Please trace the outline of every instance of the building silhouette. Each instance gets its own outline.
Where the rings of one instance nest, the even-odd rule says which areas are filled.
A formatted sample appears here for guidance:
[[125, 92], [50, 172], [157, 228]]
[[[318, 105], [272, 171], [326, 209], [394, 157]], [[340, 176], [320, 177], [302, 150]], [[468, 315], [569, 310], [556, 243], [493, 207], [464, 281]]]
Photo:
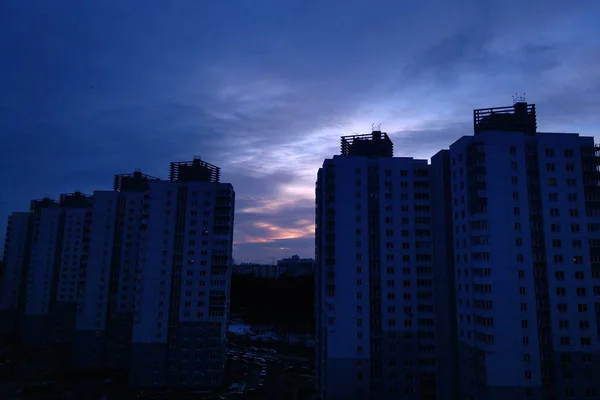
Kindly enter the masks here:
[[15, 338], [54, 365], [110, 369], [129, 375], [132, 386], [218, 386], [223, 380], [225, 357], [225, 336], [229, 305], [235, 197], [232, 185], [220, 182], [220, 169], [195, 157], [193, 161], [171, 163], [169, 180], [162, 180], [137, 172], [115, 176], [113, 191], [96, 191], [90, 196], [79, 193], [61, 195], [59, 202], [48, 198], [32, 201], [29, 213], [14, 213], [9, 217], [5, 244], [0, 309], [3, 336]]
[[3, 258], [2, 278], [0, 282], [0, 334], [14, 342], [20, 334], [24, 315], [27, 276], [30, 252], [29, 248], [31, 241], [33, 218], [32, 214], [28, 212], [14, 212], [8, 217], [6, 231]]
[[288, 258], [281, 259], [277, 261], [278, 274], [279, 276], [283, 275], [293, 277], [305, 276], [309, 276], [313, 274], [314, 270], [314, 260], [309, 258], [301, 258], [297, 255], [293, 255], [292, 257]]
[[22, 337], [24, 343], [45, 351], [49, 345], [58, 350], [55, 354], [56, 363], [69, 363], [70, 349], [74, 338], [81, 279], [81, 270], [87, 264], [87, 238], [92, 197], [76, 191], [72, 194], [61, 194], [58, 202], [50, 199], [32, 200], [30, 208], [33, 219], [26, 287]]
[[[322, 399], [539, 399], [598, 398], [600, 394], [600, 151], [593, 138], [576, 134], [537, 132], [536, 106], [519, 100], [511, 106], [473, 110], [474, 134], [464, 136], [428, 160], [393, 156], [393, 141], [382, 131], [341, 137], [341, 154], [325, 160], [317, 175], [315, 253], [316, 387]], [[220, 386], [224, 377], [226, 330], [229, 309], [235, 198], [232, 185], [220, 182], [220, 169], [197, 158], [191, 161], [171, 163], [167, 181], [137, 172], [114, 176], [113, 191], [78, 192], [31, 201], [29, 212], [14, 212], [8, 219], [0, 279], [0, 335], [26, 347], [53, 364], [123, 371], [134, 387]], [[267, 267], [241, 265], [239, 272], [253, 271], [258, 276], [301, 275], [313, 268], [311, 262], [294, 256]]]
[[318, 173], [316, 188], [316, 297], [315, 301], [317, 345], [317, 386], [322, 399], [376, 398], [383, 399], [405, 396], [434, 399], [436, 385], [435, 308], [432, 232], [431, 227], [431, 190], [428, 161], [409, 158], [393, 157], [393, 144], [386, 134], [375, 130], [369, 135], [346, 136], [342, 138], [342, 155], [327, 159]]
[[316, 188], [316, 234], [315, 309], [317, 340], [317, 387], [323, 399], [380, 398], [514, 399], [597, 398], [600, 394], [600, 230], [600, 150], [592, 138], [576, 134], [537, 132], [536, 106], [519, 100], [512, 106], [474, 110], [474, 135], [464, 136], [432, 157], [431, 161], [394, 157], [391, 141], [383, 132], [342, 137], [342, 155], [326, 160], [318, 173]]
[[147, 198], [150, 189], [149, 182], [160, 180], [137, 171], [130, 174], [118, 175], [114, 177], [113, 191], [94, 191], [93, 202], [88, 238], [88, 262], [83, 273], [85, 277], [79, 305], [73, 358], [76, 366], [128, 370], [131, 358], [131, 339], [133, 323], [133, 313], [136, 296], [137, 278], [141, 271], [140, 254], [144, 231], [144, 219], [148, 213]]
[[537, 132], [535, 105], [517, 101], [513, 106], [478, 110], [474, 111], [474, 135], [463, 137], [451, 145], [446, 162], [450, 171], [453, 245], [456, 287], [461, 398], [489, 399], [594, 398], [600, 396], [598, 373], [600, 369], [600, 219], [599, 154], [592, 138], [571, 134]]
[[170, 180], [150, 182], [146, 228], [141, 249], [141, 268], [136, 287], [137, 293], [132, 338], [132, 363], [130, 371], [131, 382], [137, 386], [219, 386], [224, 379], [226, 331], [229, 308], [229, 293], [231, 278], [235, 195], [231, 184], [220, 183], [220, 169], [197, 158], [190, 162], [171, 163]]

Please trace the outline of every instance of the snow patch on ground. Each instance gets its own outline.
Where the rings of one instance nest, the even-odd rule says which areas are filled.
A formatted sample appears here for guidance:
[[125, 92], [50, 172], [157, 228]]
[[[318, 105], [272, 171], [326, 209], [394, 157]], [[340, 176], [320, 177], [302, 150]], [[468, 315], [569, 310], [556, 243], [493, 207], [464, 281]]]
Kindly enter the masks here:
[[242, 335], [251, 334], [250, 325], [245, 324], [241, 323], [231, 323], [229, 326], [228, 330], [231, 334], [238, 335]]

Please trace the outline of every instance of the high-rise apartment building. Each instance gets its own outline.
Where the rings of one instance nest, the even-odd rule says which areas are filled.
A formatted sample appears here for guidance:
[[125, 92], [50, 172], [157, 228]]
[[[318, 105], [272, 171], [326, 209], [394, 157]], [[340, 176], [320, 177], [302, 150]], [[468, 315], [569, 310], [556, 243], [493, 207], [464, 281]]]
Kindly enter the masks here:
[[3, 256], [4, 265], [0, 282], [0, 336], [13, 339], [18, 333], [23, 314], [25, 295], [25, 286], [28, 268], [29, 250], [32, 217], [30, 213], [26, 212], [14, 212], [8, 217]]
[[78, 192], [71, 194], [62, 194], [58, 202], [49, 199], [35, 200], [31, 202], [31, 210], [33, 221], [27, 279], [24, 315], [23, 338], [24, 343], [34, 345], [70, 346], [74, 338], [81, 273], [80, 269], [87, 263], [87, 245], [85, 241], [89, 224], [91, 205], [91, 197]]
[[441, 150], [431, 158], [430, 172], [433, 243], [434, 286], [435, 296], [435, 331], [437, 352], [436, 375], [436, 391], [438, 400], [452, 400], [459, 399], [459, 380], [458, 365], [455, 276], [454, 264], [452, 212], [451, 193], [451, 180], [449, 156], [449, 150]]
[[159, 179], [136, 171], [131, 174], [115, 175], [113, 191], [94, 191], [93, 204], [90, 228], [87, 240], [89, 248], [87, 265], [83, 271], [85, 279], [78, 311], [76, 341], [73, 355], [75, 365], [127, 370], [131, 359], [131, 343], [137, 276], [140, 271], [140, 247], [143, 231], [143, 217], [148, 212], [146, 200], [150, 182]]
[[13, 213], [9, 218], [1, 273], [0, 312], [3, 338], [18, 334], [25, 345], [33, 347], [37, 355], [56, 364], [119, 370], [128, 374], [133, 386], [216, 386], [222, 383], [224, 375], [226, 331], [231, 276], [235, 195], [231, 184], [220, 183], [220, 168], [196, 158], [192, 161], [172, 163], [168, 182], [139, 172], [115, 176], [113, 191], [95, 191], [93, 197], [78, 193], [61, 195], [59, 202], [48, 198], [32, 201], [29, 213]]
[[463, 137], [450, 146], [447, 164], [451, 174], [452, 232], [456, 286], [461, 399], [533, 399], [598, 398], [600, 394], [600, 236], [600, 158], [592, 137], [582, 137], [576, 134], [546, 133], [537, 132], [535, 105], [519, 102], [510, 107], [474, 110], [474, 136]]
[[170, 181], [150, 181], [147, 203], [147, 213], [144, 222], [136, 289], [136, 299], [132, 337], [131, 384], [139, 386], [205, 386], [222, 384], [225, 360], [225, 339], [228, 314], [231, 270], [235, 196], [231, 184], [220, 183], [220, 169], [199, 159], [188, 162], [171, 163]]
[[393, 145], [387, 134], [375, 130], [372, 134], [342, 137], [342, 154], [326, 160], [318, 173], [316, 188], [316, 237], [315, 302], [317, 346], [317, 386], [322, 399], [355, 399], [435, 398], [436, 348], [435, 344], [433, 251], [431, 217], [430, 169], [427, 160], [393, 157]]

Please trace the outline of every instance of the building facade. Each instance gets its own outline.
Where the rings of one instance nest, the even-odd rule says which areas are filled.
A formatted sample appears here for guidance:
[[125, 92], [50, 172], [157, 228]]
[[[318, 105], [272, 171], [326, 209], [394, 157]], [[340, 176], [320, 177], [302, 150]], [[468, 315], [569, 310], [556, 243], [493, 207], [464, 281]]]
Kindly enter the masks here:
[[90, 367], [102, 367], [112, 369], [127, 370], [131, 359], [131, 340], [137, 278], [139, 271], [140, 246], [143, 232], [143, 219], [147, 209], [147, 199], [150, 181], [159, 180], [135, 170], [132, 174], [115, 175], [113, 191], [95, 191], [93, 197], [93, 206], [89, 234], [87, 239], [89, 248], [88, 261], [84, 271], [85, 280], [78, 311], [76, 338], [76, 344], [73, 355], [75, 365]]
[[342, 138], [342, 155], [326, 160], [318, 173], [316, 188], [316, 241], [315, 300], [317, 347], [317, 386], [322, 399], [419, 398], [435, 398], [436, 349], [435, 345], [433, 248], [431, 225], [431, 202], [429, 168], [427, 161], [408, 158], [394, 158], [392, 143], [385, 133], [375, 131], [371, 134]]
[[11, 341], [15, 340], [20, 330], [25, 302], [25, 290], [29, 261], [29, 247], [31, 238], [32, 216], [29, 212], [15, 212], [8, 216], [3, 256], [3, 269], [0, 281], [0, 336]]
[[57, 354], [57, 362], [69, 362], [70, 352], [66, 349], [73, 344], [75, 331], [76, 317], [81, 285], [81, 266], [87, 262], [87, 245], [85, 241], [91, 213], [91, 197], [78, 192], [71, 194], [62, 194], [58, 202], [47, 198], [32, 201], [30, 210], [33, 220], [27, 278], [22, 337], [24, 344], [39, 346], [49, 346], [65, 349]]
[[600, 266], [599, 262], [600, 218], [599, 154], [592, 138], [573, 134], [537, 133], [535, 105], [519, 102], [511, 107], [474, 110], [475, 135], [462, 138], [450, 146], [449, 157], [451, 176], [452, 227], [456, 287], [461, 399], [528, 399], [599, 398], [600, 340]]
[[189, 162], [171, 163], [170, 180], [163, 180], [145, 175], [140, 172], [115, 176], [113, 191], [95, 191], [93, 197], [78, 193], [61, 195], [59, 202], [48, 198], [31, 201], [30, 213], [13, 213], [9, 219], [1, 275], [0, 318], [11, 323], [2, 326], [5, 338], [16, 332], [38, 361], [51, 360], [55, 365], [110, 369], [124, 372], [133, 386], [219, 386], [224, 379], [226, 331], [228, 317], [232, 256], [235, 195], [231, 184], [220, 183], [220, 169], [197, 158]]
[[233, 273], [239, 275], [252, 275], [258, 278], [274, 279], [278, 279], [280, 277], [278, 265], [270, 264], [246, 263], [242, 263], [234, 266]]
[[435, 295], [435, 327], [436, 345], [438, 349], [436, 368], [437, 398], [449, 400], [459, 399], [459, 385], [457, 337], [457, 324], [454, 257], [454, 244], [452, 219], [451, 184], [450, 159], [448, 150], [441, 150], [432, 157], [430, 170], [433, 244], [433, 252]]
[[297, 255], [293, 255], [293, 256], [289, 258], [285, 258], [277, 261], [278, 274], [279, 276], [284, 275], [292, 277], [309, 276], [313, 274], [314, 270], [314, 259], [308, 258], [301, 258]]
[[195, 158], [193, 162], [171, 163], [170, 181], [151, 181], [147, 204], [148, 210], [140, 252], [140, 272], [137, 276], [136, 297], [133, 321], [130, 381], [134, 386], [219, 386], [224, 378], [226, 328], [229, 308], [229, 294], [231, 273], [235, 194], [230, 184], [220, 183], [218, 168]]

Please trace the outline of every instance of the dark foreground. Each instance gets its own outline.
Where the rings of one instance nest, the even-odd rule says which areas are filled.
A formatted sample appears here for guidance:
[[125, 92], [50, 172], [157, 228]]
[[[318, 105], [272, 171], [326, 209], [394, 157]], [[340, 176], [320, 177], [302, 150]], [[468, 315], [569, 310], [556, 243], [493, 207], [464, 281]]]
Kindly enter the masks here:
[[142, 391], [129, 388], [124, 377], [112, 376], [106, 373], [82, 371], [58, 371], [16, 359], [14, 353], [6, 351], [0, 359], [0, 399], [88, 399], [92, 400], [151, 399], [283, 399], [306, 400], [314, 398], [314, 364], [312, 351], [303, 348], [277, 342], [255, 342], [232, 335], [229, 340], [226, 382], [221, 390], [176, 390]]

